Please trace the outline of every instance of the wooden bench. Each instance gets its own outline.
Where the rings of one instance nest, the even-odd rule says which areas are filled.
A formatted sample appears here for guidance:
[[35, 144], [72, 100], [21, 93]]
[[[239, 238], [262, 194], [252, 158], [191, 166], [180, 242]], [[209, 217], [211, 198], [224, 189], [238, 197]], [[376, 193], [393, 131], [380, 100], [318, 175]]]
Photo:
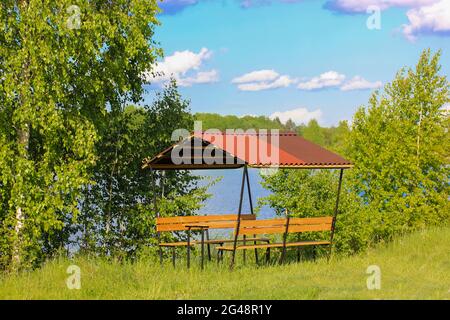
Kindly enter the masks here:
[[216, 249], [220, 252], [219, 257], [222, 257], [224, 251], [229, 251], [233, 252], [232, 262], [231, 266], [233, 266], [235, 253], [237, 250], [258, 249], [262, 248], [266, 250], [266, 257], [269, 261], [271, 248], [281, 248], [283, 251], [280, 259], [280, 263], [284, 261], [285, 252], [287, 247], [297, 247], [314, 246], [331, 245], [332, 240], [306, 241], [287, 242], [287, 237], [289, 233], [317, 232], [318, 231], [330, 231], [334, 228], [333, 217], [297, 218], [283, 218], [263, 220], [259, 220], [241, 221], [235, 230], [235, 234], [244, 236], [250, 234], [256, 235], [283, 234], [283, 241], [278, 243], [245, 244], [241, 245], [235, 244], [227, 246], [221, 246]]
[[[172, 261], [175, 266], [175, 257], [176, 253], [175, 249], [178, 247], [188, 247], [188, 265], [189, 267], [190, 247], [195, 245], [202, 244], [207, 245], [209, 261], [211, 258], [211, 245], [223, 245], [226, 243], [234, 243], [236, 239], [209, 239], [209, 229], [235, 229], [237, 225], [238, 215], [236, 214], [230, 214], [226, 215], [215, 215], [195, 216], [161, 217], [156, 219], [156, 230], [158, 234], [158, 239], [160, 239], [160, 232], [169, 232], [186, 231], [187, 235], [188, 241], [182, 241], [163, 243], [159, 242], [159, 247], [165, 247], [172, 248]], [[252, 242], [255, 244], [262, 242], [268, 243], [270, 241], [268, 238], [254, 237], [247, 238], [247, 234], [237, 241], [237, 242], [246, 244], [248, 242]], [[192, 230], [206, 231], [206, 240], [202, 238], [202, 241], [190, 239], [190, 234]], [[252, 214], [241, 214], [241, 222], [256, 220], [256, 215]], [[162, 262], [162, 251], [160, 251], [160, 258]]]

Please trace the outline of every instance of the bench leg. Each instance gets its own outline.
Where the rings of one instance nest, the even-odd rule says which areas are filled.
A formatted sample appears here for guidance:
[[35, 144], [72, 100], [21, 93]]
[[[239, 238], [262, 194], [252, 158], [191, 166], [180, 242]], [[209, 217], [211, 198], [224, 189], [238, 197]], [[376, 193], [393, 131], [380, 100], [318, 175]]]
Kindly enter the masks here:
[[217, 258], [218, 264], [222, 263], [224, 259], [224, 250], [219, 250], [217, 254]]
[[[219, 265], [222, 260], [223, 256], [223, 250], [217, 250], [217, 262]], [[221, 246], [224, 244], [222, 243], [217, 244], [220, 246]]]
[[270, 248], [267, 248], [266, 251], [266, 263], [269, 263], [270, 261]]
[[187, 234], [187, 267], [189, 270], [190, 266], [190, 232], [188, 229]]
[[[258, 252], [256, 248], [254, 249], [255, 255], [255, 259], [257, 266], [259, 262], [258, 259]], [[257, 243], [257, 241], [254, 241], [254, 245], [258, 244]], [[256, 238], [256, 235], [254, 235], [254, 238]]]
[[279, 264], [283, 264], [285, 259], [286, 252], [286, 248], [284, 247], [283, 246], [280, 258]]
[[[211, 247], [209, 243], [207, 245], [208, 260], [211, 261]], [[209, 232], [207, 229], [206, 232], [206, 238], [209, 242], [210, 238], [209, 236]]]
[[202, 228], [201, 233], [201, 270], [205, 269], [204, 268], [204, 231]]
[[[246, 262], [246, 250], [243, 250], [243, 263], [245, 266]], [[246, 245], [246, 237], [244, 234], [243, 239], [243, 245]]]
[[162, 248], [160, 245], [159, 250], [160, 265], [164, 264], [163, 263], [163, 255]]
[[174, 269], [176, 265], [176, 249], [174, 246], [172, 249], [172, 262]]
[[233, 249], [232, 254], [230, 265], [230, 270], [233, 270], [235, 262], [235, 258], [236, 250], [234, 250]]
[[328, 249], [327, 262], [329, 262], [331, 258], [332, 249], [332, 245], [330, 244]]
[[[297, 248], [297, 262], [300, 262], [300, 252], [301, 248], [299, 245]], [[297, 241], [300, 242], [300, 232], [297, 236]]]

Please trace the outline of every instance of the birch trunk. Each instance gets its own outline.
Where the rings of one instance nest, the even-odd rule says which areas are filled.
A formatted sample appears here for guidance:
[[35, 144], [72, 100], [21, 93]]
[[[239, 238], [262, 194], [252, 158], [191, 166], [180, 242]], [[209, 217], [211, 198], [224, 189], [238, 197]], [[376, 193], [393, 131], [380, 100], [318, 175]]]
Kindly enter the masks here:
[[[15, 221], [14, 231], [15, 233], [15, 237], [12, 248], [13, 248], [11, 260], [13, 270], [18, 270], [22, 261], [21, 257], [22, 237], [25, 219], [22, 206], [24, 195], [20, 193], [16, 200]], [[18, 147], [18, 157], [24, 159], [29, 159], [28, 149], [29, 151], [30, 131], [30, 126], [27, 124], [21, 123], [16, 130]], [[23, 64], [23, 67], [21, 72], [21, 76], [23, 80], [23, 87], [22, 91], [19, 95], [20, 99], [19, 100], [22, 106], [25, 102], [27, 94], [23, 92], [29, 92], [30, 78], [29, 66], [30, 62], [29, 56], [27, 56]], [[19, 3], [21, 13], [28, 10], [29, 2], [28, 0], [21, 0]], [[17, 172], [17, 168], [15, 168], [15, 173], [16, 177], [21, 172]], [[21, 186], [21, 192], [23, 192], [23, 186]]]
[[[19, 202], [16, 209], [15, 220], [15, 225], [14, 229], [15, 233], [15, 239], [13, 244], [12, 261], [12, 269], [17, 270], [21, 264], [21, 260], [22, 232], [24, 225], [24, 220], [25, 220], [21, 203], [24, 197], [23, 195], [19, 195], [17, 201]], [[19, 157], [23, 158], [28, 159], [28, 155], [29, 139], [30, 135], [29, 130], [29, 126], [25, 125], [23, 129], [18, 130], [17, 134], [18, 138]], [[16, 175], [18, 174], [16, 171]]]

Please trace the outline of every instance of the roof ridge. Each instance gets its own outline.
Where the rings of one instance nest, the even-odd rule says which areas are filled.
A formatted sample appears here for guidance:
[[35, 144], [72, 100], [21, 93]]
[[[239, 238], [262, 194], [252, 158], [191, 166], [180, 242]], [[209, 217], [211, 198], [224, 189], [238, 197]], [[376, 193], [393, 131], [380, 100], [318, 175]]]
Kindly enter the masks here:
[[[269, 135], [290, 136], [298, 136], [297, 133], [290, 131], [284, 131], [272, 132], [272, 130], [279, 130], [277, 129], [267, 129], [268, 130], [264, 132], [257, 131], [255, 132], [226, 132], [228, 131], [222, 132], [224, 131], [216, 132], [196, 131], [194, 131], [194, 134], [210, 135], [214, 135], [219, 134], [232, 136], [241, 135], [252, 136], [265, 135]], [[240, 130], [238, 129], [228, 129], [231, 130]], [[266, 129], [258, 129], [261, 130], [266, 130]]]

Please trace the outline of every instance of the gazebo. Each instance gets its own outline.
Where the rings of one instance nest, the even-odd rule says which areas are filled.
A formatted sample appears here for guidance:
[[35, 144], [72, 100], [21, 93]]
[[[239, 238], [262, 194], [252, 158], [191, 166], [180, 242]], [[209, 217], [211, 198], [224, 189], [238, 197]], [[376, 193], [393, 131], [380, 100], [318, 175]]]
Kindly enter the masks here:
[[[240, 195], [237, 224], [239, 229], [240, 217], [242, 213], [243, 199], [246, 185], [247, 188], [251, 213], [254, 213], [249, 177], [248, 168], [267, 169], [340, 169], [339, 180], [331, 230], [330, 251], [335, 229], [335, 224], [338, 211], [340, 194], [344, 170], [352, 167], [352, 163], [339, 155], [334, 153], [291, 132], [278, 132], [278, 130], [241, 131], [235, 130], [222, 133], [216, 130], [211, 130], [204, 132], [195, 132], [188, 136], [181, 139], [152, 158], [146, 158], [143, 162], [143, 169], [149, 169], [152, 174], [152, 180], [155, 184], [153, 172], [157, 170], [184, 170], [243, 169], [242, 180], [240, 188]], [[236, 249], [236, 241], [239, 234], [235, 233], [234, 249]], [[235, 250], [232, 255], [232, 266], [235, 258]], [[161, 214], [157, 212], [157, 217]]]

